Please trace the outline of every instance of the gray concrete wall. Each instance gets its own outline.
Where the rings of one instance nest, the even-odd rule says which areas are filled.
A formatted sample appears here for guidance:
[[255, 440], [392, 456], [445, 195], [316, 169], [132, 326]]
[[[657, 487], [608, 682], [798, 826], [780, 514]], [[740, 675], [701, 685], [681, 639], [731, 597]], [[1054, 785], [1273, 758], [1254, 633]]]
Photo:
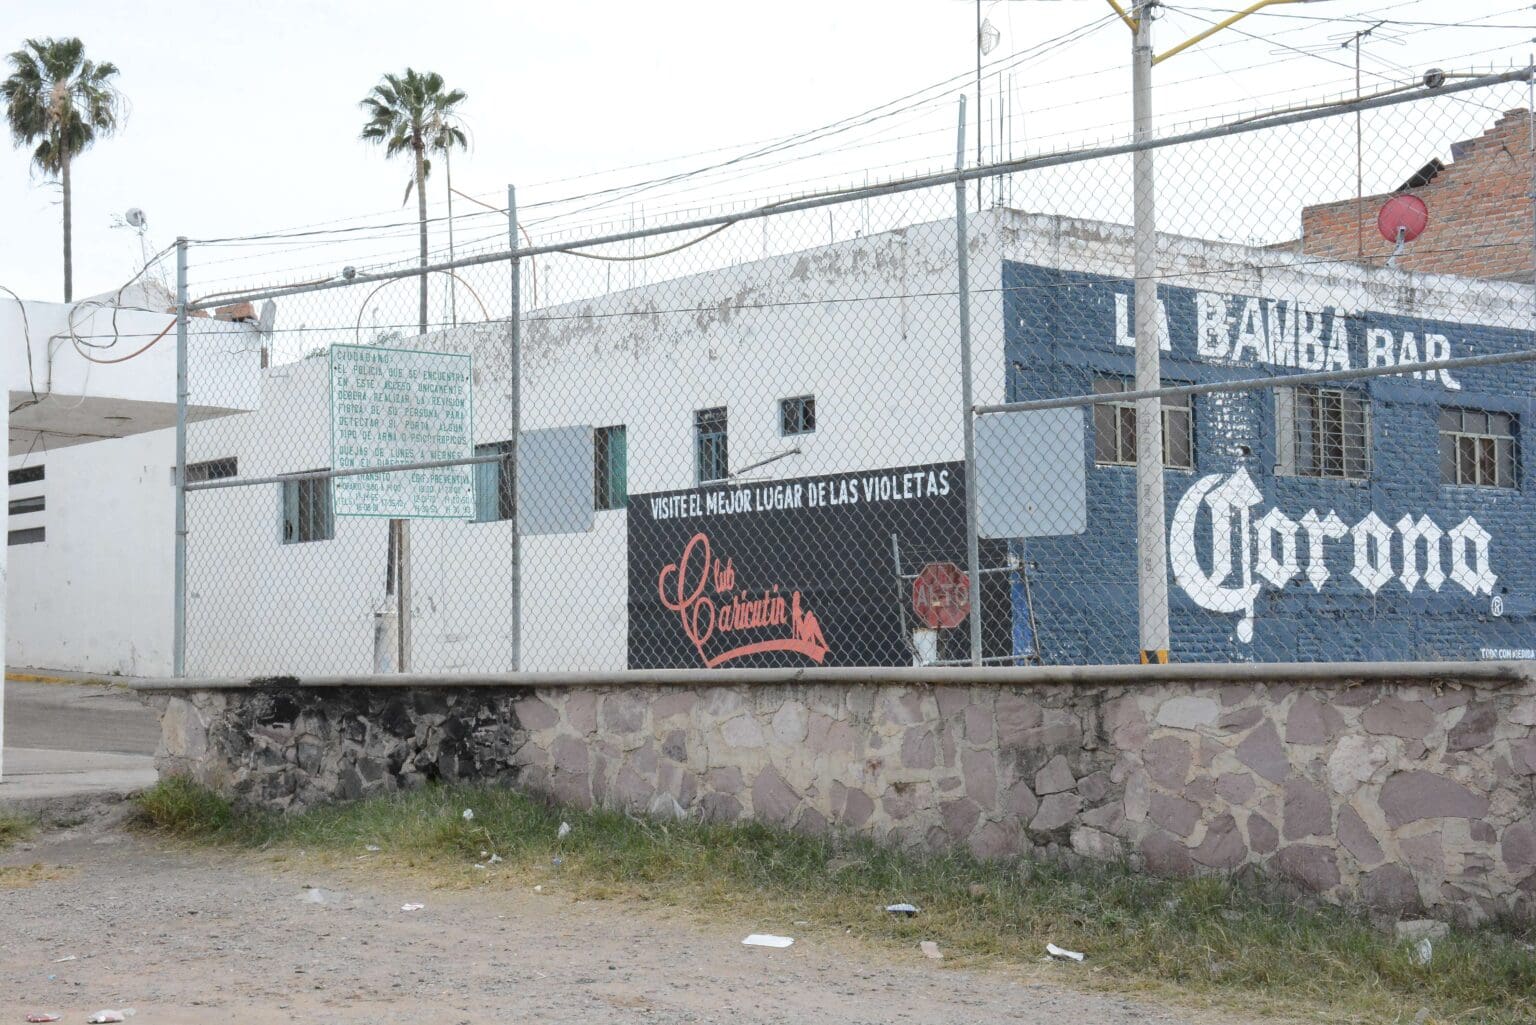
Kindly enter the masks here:
[[1536, 882], [1536, 835], [1532, 791], [1536, 766], [1536, 682], [1514, 670], [1505, 680], [1486, 670], [1414, 680], [1191, 680], [1153, 683], [1007, 683], [847, 682], [435, 687], [345, 686], [178, 690], [165, 695], [160, 771], [190, 775], [244, 799], [277, 807], [384, 792], [430, 780], [497, 780], [574, 804], [722, 820], [753, 818], [810, 834], [842, 829], [913, 849], [967, 848], [982, 858], [1068, 855], [1129, 861], [1161, 875], [1261, 868], [1329, 901], [1479, 920], [1498, 913], [1530, 914]]

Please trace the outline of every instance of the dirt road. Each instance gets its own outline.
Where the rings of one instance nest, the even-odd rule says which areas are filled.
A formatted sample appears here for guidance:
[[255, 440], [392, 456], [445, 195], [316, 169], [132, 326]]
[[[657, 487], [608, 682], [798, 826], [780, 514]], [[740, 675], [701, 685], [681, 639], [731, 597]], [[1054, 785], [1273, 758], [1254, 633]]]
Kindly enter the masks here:
[[[751, 931], [795, 931], [766, 912], [762, 921], [701, 922], [684, 914], [619, 902], [572, 900], [555, 881], [540, 894], [527, 885], [493, 880], [475, 888], [433, 890], [360, 861], [330, 868], [301, 858], [176, 848], [120, 829], [112, 813], [97, 812], [87, 823], [0, 853], [0, 865], [44, 865], [43, 878], [13, 889], [0, 877], [0, 1022], [21, 1022], [27, 1013], [52, 1010], [77, 1023], [99, 1008], [134, 1007], [133, 1025], [302, 1022], [439, 1023], [524, 1022], [579, 1023], [950, 1023], [1009, 1022], [1027, 1025], [1191, 1025], [1233, 1018], [1182, 1014], [1121, 999], [1081, 994], [1050, 983], [1051, 974], [1085, 970], [1083, 966], [1041, 966], [1037, 975], [954, 969], [921, 956], [873, 952], [809, 928], [789, 950], [749, 948], [739, 942]], [[422, 902], [422, 911], [401, 911], [406, 902]]]

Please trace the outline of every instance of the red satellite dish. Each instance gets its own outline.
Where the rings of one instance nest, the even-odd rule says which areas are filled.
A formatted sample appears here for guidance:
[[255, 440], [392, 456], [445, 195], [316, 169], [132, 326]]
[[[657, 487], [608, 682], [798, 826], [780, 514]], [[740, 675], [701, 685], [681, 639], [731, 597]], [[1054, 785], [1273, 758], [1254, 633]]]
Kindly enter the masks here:
[[966, 573], [950, 562], [927, 564], [913, 581], [912, 600], [914, 611], [918, 618], [931, 629], [952, 628], [964, 621], [970, 610], [969, 581]]
[[1389, 199], [1382, 205], [1377, 218], [1378, 229], [1382, 237], [1389, 243], [1395, 244], [1399, 242], [1399, 230], [1403, 231], [1401, 241], [1411, 242], [1417, 239], [1427, 227], [1429, 218], [1428, 206], [1419, 197], [1411, 195], [1398, 195]]

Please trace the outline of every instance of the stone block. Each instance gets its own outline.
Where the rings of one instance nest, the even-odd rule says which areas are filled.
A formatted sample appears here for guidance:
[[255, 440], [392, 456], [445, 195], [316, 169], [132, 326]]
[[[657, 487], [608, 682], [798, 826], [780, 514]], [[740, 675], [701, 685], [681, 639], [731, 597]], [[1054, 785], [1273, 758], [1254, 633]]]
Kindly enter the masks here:
[[512, 709], [519, 724], [527, 730], [544, 730], [554, 727], [559, 721], [559, 712], [541, 699], [535, 696], [530, 696], [513, 702]]
[[808, 728], [808, 711], [800, 702], [791, 700], [784, 703], [774, 715], [771, 722], [771, 728], [774, 739], [778, 744], [790, 747], [798, 746], [806, 739]]
[[1068, 825], [1077, 815], [1081, 807], [1081, 799], [1076, 793], [1055, 793], [1042, 798], [1035, 816], [1030, 820], [1029, 827], [1032, 832], [1043, 833], [1054, 831]]
[[864, 826], [870, 819], [874, 810], [874, 802], [868, 794], [860, 790], [854, 789], [849, 789], [844, 800], [842, 817], [844, 824], [853, 829], [858, 829]]
[[1433, 728], [1435, 720], [1433, 711], [1422, 701], [1411, 701], [1396, 697], [1388, 696], [1381, 699], [1366, 710], [1360, 722], [1367, 733], [1395, 736], [1406, 739], [1423, 740]]
[[1034, 818], [1039, 808], [1039, 802], [1036, 796], [1025, 783], [1019, 782], [1009, 789], [1004, 796], [1003, 809], [1015, 822], [1026, 823]]
[[1446, 749], [1450, 751], [1463, 751], [1481, 748], [1491, 743], [1499, 720], [1497, 708], [1490, 700], [1467, 704], [1461, 717], [1448, 733]]
[[1392, 760], [1392, 753], [1385, 742], [1355, 735], [1340, 738], [1328, 760], [1328, 782], [1335, 792], [1348, 796], [1367, 783]]
[[726, 745], [734, 749], [752, 749], [764, 747], [765, 741], [761, 727], [756, 718], [749, 714], [740, 714], [724, 722], [720, 727], [720, 734]]
[[745, 817], [742, 803], [734, 796], [717, 793], [708, 793], [701, 797], [699, 803], [701, 817], [706, 821], [719, 822], [735, 822]]
[[624, 734], [638, 732], [644, 724], [646, 709], [646, 694], [637, 688], [626, 688], [609, 692], [602, 698], [600, 720], [605, 731], [609, 734]]
[[679, 763], [686, 763], [688, 759], [687, 733], [683, 730], [679, 729], [669, 731], [663, 741], [661, 748], [662, 755], [672, 761]]
[[903, 736], [900, 755], [903, 766], [909, 769], [927, 770], [933, 769], [936, 763], [936, 741], [931, 729], [924, 727], [912, 727], [907, 730]]
[[939, 714], [941, 718], [949, 718], [957, 716], [964, 712], [971, 704], [970, 688], [962, 686], [947, 686], [941, 685], [935, 687], [935, 696]]
[[1311, 844], [1293, 844], [1283, 848], [1275, 855], [1274, 862], [1279, 872], [1312, 892], [1325, 893], [1332, 890], [1340, 884], [1340, 877], [1335, 852], [1328, 848]]
[[705, 775], [705, 783], [714, 792], [734, 795], [742, 792], [746, 787], [741, 769], [736, 766], [721, 766], [709, 770]]
[[1149, 813], [1151, 792], [1149, 776], [1145, 771], [1133, 771], [1126, 777], [1124, 797], [1124, 815], [1130, 822], [1143, 822]]
[[1397, 922], [1394, 926], [1394, 938], [1401, 943], [1417, 943], [1422, 940], [1440, 941], [1449, 935], [1449, 925], [1445, 922], [1429, 919], [1410, 919]]
[[1163, 736], [1149, 742], [1143, 752], [1142, 756], [1147, 775], [1159, 785], [1172, 789], [1181, 789], [1185, 784], [1193, 758], [1193, 749], [1188, 741], [1176, 736]]
[[960, 759], [966, 794], [983, 809], [990, 811], [996, 808], [998, 788], [996, 758], [991, 750], [962, 751]]
[[1365, 821], [1353, 807], [1346, 805], [1341, 808], [1338, 816], [1337, 835], [1340, 842], [1355, 858], [1362, 867], [1369, 868], [1381, 862], [1384, 856], [1380, 843]]
[[1425, 818], [1479, 818], [1488, 811], [1488, 799], [1450, 778], [1429, 771], [1411, 770], [1395, 772], [1382, 786], [1378, 800], [1388, 825], [1394, 829]]
[[1100, 861], [1115, 861], [1123, 854], [1121, 844], [1118, 838], [1108, 833], [1086, 826], [1080, 826], [1071, 830], [1069, 839], [1072, 850], [1080, 855]]
[[1253, 852], [1260, 855], [1272, 854], [1279, 846], [1279, 833], [1275, 826], [1263, 815], [1257, 812], [1251, 812], [1247, 818], [1247, 828], [1249, 845]]
[[1500, 849], [1503, 862], [1512, 874], [1519, 875], [1536, 868], [1536, 831], [1530, 822], [1522, 822], [1505, 827]]
[[855, 729], [849, 723], [834, 719], [820, 712], [811, 712], [808, 717], [806, 748], [812, 755], [845, 755], [853, 753], [855, 746]]
[[1179, 841], [1163, 833], [1154, 831], [1143, 838], [1139, 846], [1147, 868], [1154, 875], [1181, 877], [1192, 875], [1195, 868], [1188, 849]]
[[1110, 782], [1108, 773], [1102, 770], [1090, 773], [1077, 781], [1077, 790], [1087, 803], [1094, 804], [1103, 800], [1109, 794]]
[[1220, 713], [1220, 706], [1214, 698], [1196, 695], [1183, 695], [1163, 702], [1156, 712], [1156, 722], [1163, 727], [1189, 731], [1204, 726], [1214, 725]]
[[940, 807], [940, 816], [950, 837], [957, 841], [963, 840], [969, 836], [980, 818], [981, 810], [975, 803], [967, 798], [961, 798], [956, 800], [943, 802]]
[[1245, 772], [1234, 772], [1221, 775], [1216, 781], [1216, 793], [1224, 800], [1233, 805], [1244, 806], [1252, 799], [1256, 789], [1253, 777]]
[[1359, 885], [1359, 891], [1362, 901], [1370, 907], [1394, 911], [1420, 906], [1420, 897], [1418, 887], [1411, 873], [1401, 865], [1390, 863], [1361, 875]]
[[973, 854], [980, 860], [997, 860], [1018, 855], [1025, 847], [1027, 842], [1018, 828], [1012, 828], [994, 821], [985, 823], [970, 837], [969, 846]]
[[589, 734], [597, 731], [597, 693], [588, 689], [574, 689], [565, 691], [565, 715], [567, 724], [580, 733]]
[[1321, 787], [1302, 779], [1292, 779], [1285, 783], [1284, 792], [1282, 837], [1287, 840], [1301, 839], [1306, 837], [1331, 835], [1333, 828], [1331, 802]]
[[1228, 732], [1242, 732], [1251, 728], [1264, 718], [1264, 710], [1257, 706], [1250, 706], [1225, 712], [1220, 718], [1217, 724], [1219, 728]]
[[1064, 755], [1058, 754], [1053, 757], [1036, 773], [1033, 788], [1037, 795], [1043, 796], [1067, 791], [1075, 787], [1076, 781], [1069, 763]]
[[1024, 734], [1040, 726], [1043, 720], [1042, 707], [1032, 699], [1018, 694], [999, 694], [995, 708], [995, 719], [998, 744], [1006, 747], [1021, 746]]
[[677, 716], [687, 715], [692, 712], [698, 702], [697, 692], [690, 688], [664, 688], [657, 692], [651, 702], [651, 710], [653, 721], [659, 723]]
[[1174, 835], [1187, 838], [1192, 832], [1200, 817], [1200, 807], [1193, 802], [1160, 792], [1153, 792], [1150, 798], [1149, 816], [1152, 821]]
[[1289, 755], [1273, 723], [1266, 720], [1251, 732], [1237, 747], [1235, 751], [1237, 758], [1254, 773], [1276, 784], [1283, 782], [1290, 770]]
[[788, 825], [801, 799], [799, 794], [790, 786], [773, 766], [767, 766], [758, 773], [751, 787], [753, 815], [758, 819], [769, 824]]
[[974, 745], [986, 745], [992, 742], [995, 734], [993, 714], [981, 705], [973, 704], [964, 709], [964, 737], [967, 742]]
[[1207, 867], [1228, 870], [1236, 868], [1247, 859], [1248, 849], [1233, 814], [1224, 814], [1213, 820], [1208, 826], [1200, 844], [1191, 853], [1191, 858], [1196, 862]]
[[1302, 693], [1295, 698], [1287, 715], [1285, 741], [1290, 744], [1319, 745], [1329, 743], [1343, 728], [1343, 716], [1331, 705], [1320, 701], [1310, 693]]

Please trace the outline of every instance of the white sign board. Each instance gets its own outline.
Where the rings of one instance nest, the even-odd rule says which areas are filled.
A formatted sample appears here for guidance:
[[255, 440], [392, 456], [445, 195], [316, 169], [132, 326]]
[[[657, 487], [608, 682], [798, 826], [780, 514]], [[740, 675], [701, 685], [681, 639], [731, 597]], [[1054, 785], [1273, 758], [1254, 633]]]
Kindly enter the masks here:
[[[330, 350], [333, 469], [340, 470], [465, 458], [472, 454], [471, 359], [470, 355], [335, 344]], [[334, 510], [336, 515], [389, 517], [471, 519], [474, 514], [473, 473], [471, 464], [447, 467], [334, 478]]]

